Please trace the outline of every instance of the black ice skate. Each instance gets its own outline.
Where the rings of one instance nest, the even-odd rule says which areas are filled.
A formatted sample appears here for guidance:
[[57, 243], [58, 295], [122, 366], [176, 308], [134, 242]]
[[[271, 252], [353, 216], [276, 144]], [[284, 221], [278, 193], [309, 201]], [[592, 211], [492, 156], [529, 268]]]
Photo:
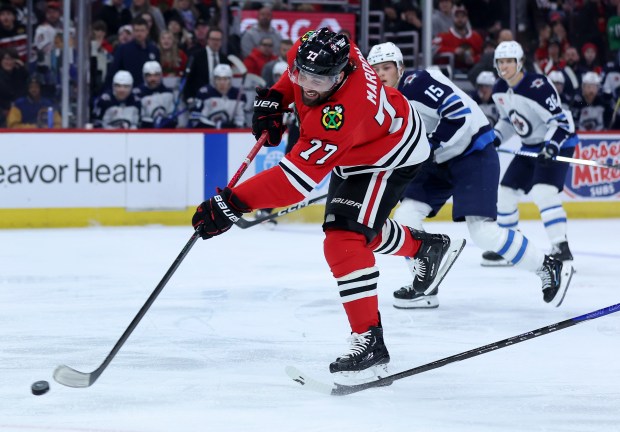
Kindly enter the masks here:
[[338, 357], [335, 361], [330, 364], [329, 369], [334, 376], [334, 381], [338, 383], [350, 385], [353, 384], [360, 384], [376, 380], [388, 374], [387, 365], [390, 360], [389, 354], [383, 339], [383, 329], [378, 326], [372, 326], [365, 332], [361, 334], [354, 333], [349, 337], [350, 347], [348, 352]]
[[571, 252], [567, 241], [566, 241], [553, 245], [552, 252], [551, 250], [550, 256], [554, 258], [564, 262], [569, 261], [573, 261], [573, 257]]
[[439, 234], [432, 234], [416, 230], [409, 228], [414, 238], [423, 242], [415, 256], [411, 258], [407, 258], [408, 265], [413, 276], [412, 289], [416, 293], [428, 295], [437, 288], [461, 252], [465, 244], [465, 239], [451, 239], [447, 235]]
[[570, 262], [563, 262], [547, 255], [544, 260], [542, 267], [535, 273], [542, 279], [542, 284], [543, 298], [545, 302], [557, 307], [562, 304], [572, 277], [574, 270]]
[[481, 264], [483, 266], [491, 267], [495, 266], [502, 267], [513, 266], [513, 264], [500, 255], [495, 252], [489, 251], [483, 252]]
[[403, 287], [394, 292], [393, 306], [397, 308], [410, 309], [430, 309], [439, 307], [438, 294], [438, 287], [428, 295], [416, 293], [411, 284]]

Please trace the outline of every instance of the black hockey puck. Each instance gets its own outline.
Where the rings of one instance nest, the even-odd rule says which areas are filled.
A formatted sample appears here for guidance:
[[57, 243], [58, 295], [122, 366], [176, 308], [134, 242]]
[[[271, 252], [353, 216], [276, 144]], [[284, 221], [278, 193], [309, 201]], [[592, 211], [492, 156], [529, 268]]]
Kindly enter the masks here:
[[38, 395], [36, 396], [42, 395], [48, 392], [50, 388], [48, 382], [43, 380], [44, 381], [38, 381], [32, 384], [31, 389], [33, 395]]

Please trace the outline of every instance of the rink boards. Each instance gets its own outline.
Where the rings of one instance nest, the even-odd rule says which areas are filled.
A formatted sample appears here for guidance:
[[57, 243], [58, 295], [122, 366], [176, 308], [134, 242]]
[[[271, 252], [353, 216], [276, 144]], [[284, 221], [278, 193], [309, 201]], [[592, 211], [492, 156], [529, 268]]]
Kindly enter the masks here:
[[[188, 224], [196, 205], [214, 193], [216, 187], [223, 187], [235, 173], [256, 140], [249, 132], [211, 133], [176, 131], [147, 132], [137, 131], [64, 131], [56, 132], [4, 132], [0, 145], [0, 228], [89, 226], [94, 225], [135, 225], [154, 224], [177, 225]], [[565, 186], [565, 205], [570, 217], [585, 218], [620, 217], [620, 170], [571, 165]], [[609, 164], [620, 162], [620, 134], [583, 134], [574, 157], [595, 160]], [[285, 140], [278, 148], [263, 148], [241, 179], [247, 178], [278, 163], [284, 153]], [[321, 220], [323, 206], [317, 205], [286, 217], [316, 223]], [[537, 208], [526, 198], [520, 209], [522, 217], [526, 219], [539, 218]], [[449, 220], [452, 207], [448, 204], [438, 216], [438, 220]], [[327, 178], [310, 196], [326, 194]], [[506, 166], [512, 156], [501, 154], [502, 167]], [[512, 143], [515, 149], [519, 143]]]

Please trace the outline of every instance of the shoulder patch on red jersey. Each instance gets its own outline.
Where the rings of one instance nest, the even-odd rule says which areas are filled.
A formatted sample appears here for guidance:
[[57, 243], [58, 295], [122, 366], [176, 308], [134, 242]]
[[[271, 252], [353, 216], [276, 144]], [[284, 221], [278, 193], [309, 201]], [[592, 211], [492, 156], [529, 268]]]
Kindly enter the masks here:
[[342, 126], [344, 122], [344, 107], [341, 105], [336, 105], [332, 108], [329, 104], [322, 109], [323, 114], [321, 118], [321, 122], [323, 127], [327, 130], [339, 130]]

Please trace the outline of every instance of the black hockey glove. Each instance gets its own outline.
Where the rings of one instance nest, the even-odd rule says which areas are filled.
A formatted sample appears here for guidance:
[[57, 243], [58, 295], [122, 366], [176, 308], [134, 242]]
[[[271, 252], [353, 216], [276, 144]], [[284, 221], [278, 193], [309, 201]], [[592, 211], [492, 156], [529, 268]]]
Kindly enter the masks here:
[[541, 150], [538, 155], [538, 160], [544, 164], [546, 164], [557, 156], [559, 152], [560, 147], [558, 143], [554, 141], [549, 141]]
[[500, 147], [501, 143], [501, 139], [499, 137], [495, 136], [494, 140], [492, 142], [494, 146], [496, 149]]
[[259, 139], [263, 132], [268, 130], [268, 138], [264, 146], [269, 147], [277, 146], [281, 143], [282, 135], [287, 128], [283, 123], [283, 113], [286, 111], [282, 104], [283, 96], [280, 92], [266, 88], [257, 87], [254, 108], [252, 123], [252, 132], [256, 139]]
[[240, 218], [242, 214], [251, 211], [247, 206], [236, 197], [231, 189], [227, 187], [223, 190], [218, 190], [219, 194], [212, 197], [198, 206], [192, 220], [192, 225], [196, 228], [200, 227], [200, 235], [205, 240], [223, 233], [229, 230], [236, 221]]

